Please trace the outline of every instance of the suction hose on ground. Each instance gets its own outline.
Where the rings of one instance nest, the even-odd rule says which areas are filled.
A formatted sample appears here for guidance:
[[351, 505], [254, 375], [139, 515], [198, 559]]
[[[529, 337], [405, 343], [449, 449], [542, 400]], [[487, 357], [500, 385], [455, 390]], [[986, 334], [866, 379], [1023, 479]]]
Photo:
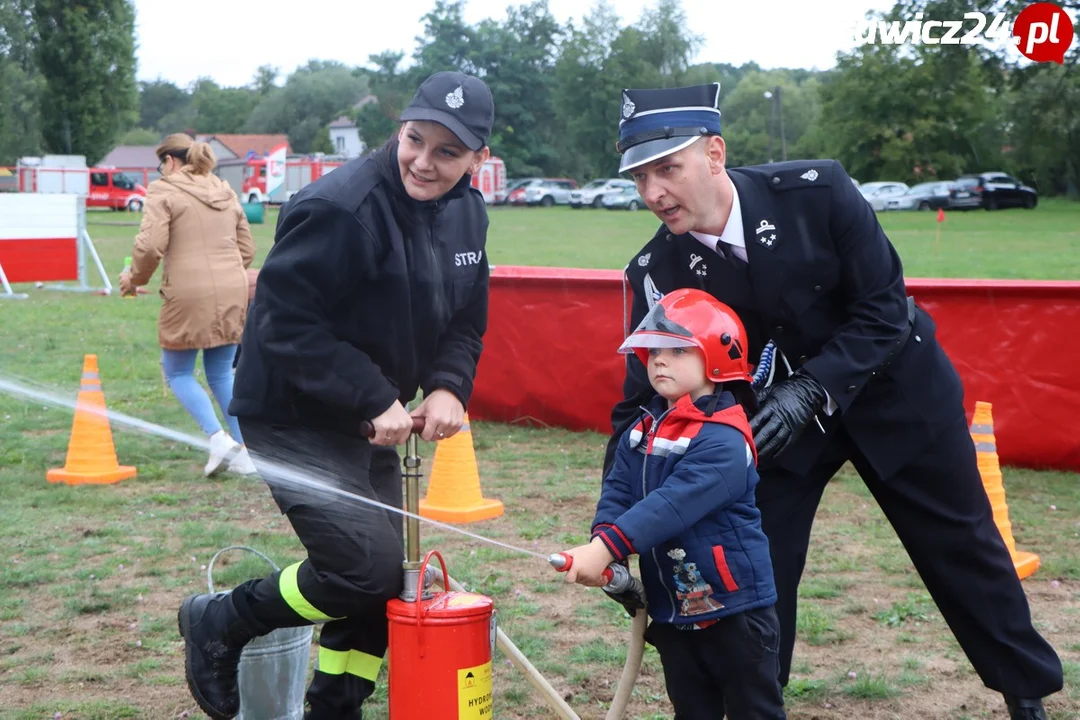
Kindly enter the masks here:
[[[606, 720], [621, 720], [629, 700], [638, 675], [644, 651], [644, 634], [647, 623], [647, 614], [643, 609], [636, 612], [632, 623], [630, 645], [628, 649], [626, 662], [612, 703], [606, 716]], [[511, 641], [501, 628], [497, 628], [497, 646], [526, 677], [539, 692], [561, 720], [581, 720], [578, 716], [562, 697]], [[450, 577], [451, 590], [466, 592], [465, 587]]]

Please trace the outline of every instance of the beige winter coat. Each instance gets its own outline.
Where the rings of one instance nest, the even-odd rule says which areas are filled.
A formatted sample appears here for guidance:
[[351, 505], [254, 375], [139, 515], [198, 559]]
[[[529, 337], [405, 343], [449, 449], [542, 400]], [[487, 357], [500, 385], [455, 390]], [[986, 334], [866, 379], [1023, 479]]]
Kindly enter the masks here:
[[181, 171], [150, 183], [142, 223], [134, 244], [131, 273], [134, 286], [146, 285], [159, 263], [164, 262], [160, 294], [163, 300], [159, 321], [159, 344], [166, 349], [204, 349], [239, 343], [248, 309], [248, 276], [246, 269], [254, 259], [255, 249], [249, 225], [234, 191], [215, 175], [195, 175]]

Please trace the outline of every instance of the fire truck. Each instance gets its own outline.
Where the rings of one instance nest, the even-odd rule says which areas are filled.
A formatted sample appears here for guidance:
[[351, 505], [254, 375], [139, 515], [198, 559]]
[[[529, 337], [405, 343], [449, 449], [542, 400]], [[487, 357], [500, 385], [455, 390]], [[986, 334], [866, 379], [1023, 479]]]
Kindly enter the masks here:
[[[220, 161], [216, 173], [233, 187], [242, 202], [257, 204], [261, 203], [278, 204], [284, 203], [303, 187], [344, 164], [344, 160], [322, 156], [302, 156], [286, 159], [284, 144], [266, 156], [260, 157], [250, 153], [247, 158]], [[472, 179], [472, 186], [481, 191], [487, 204], [495, 204], [506, 198], [506, 179], [504, 162], [499, 157], [490, 157]]]
[[319, 158], [299, 158], [289, 159], [284, 162], [284, 180], [267, 191], [267, 179], [274, 170], [273, 163], [269, 158], [249, 158], [244, 167], [243, 177], [238, 195], [243, 202], [280, 204], [291, 198], [298, 190], [341, 165], [342, 161]]
[[488, 205], [501, 203], [506, 197], [506, 180], [505, 163], [499, 157], [491, 156], [472, 177], [471, 182], [472, 186], [480, 191]]
[[46, 155], [41, 157], [26, 157], [19, 159], [16, 171], [18, 191], [28, 193], [64, 193], [85, 196], [87, 208], [105, 208], [117, 210], [141, 211], [145, 203], [147, 189], [137, 181], [136, 176], [113, 167], [86, 167], [85, 156]]

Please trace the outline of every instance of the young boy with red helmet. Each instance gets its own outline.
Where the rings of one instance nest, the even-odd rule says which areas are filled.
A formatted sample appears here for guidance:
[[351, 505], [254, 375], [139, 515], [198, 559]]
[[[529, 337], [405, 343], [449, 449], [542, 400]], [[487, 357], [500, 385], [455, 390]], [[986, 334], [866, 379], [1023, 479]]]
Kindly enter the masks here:
[[741, 321], [730, 308], [698, 289], [680, 289], [663, 296], [619, 350], [638, 354], [658, 395], [619, 441], [615, 461], [603, 484], [589, 544], [566, 551], [573, 559], [566, 581], [602, 587], [606, 582], [602, 574], [608, 565], [638, 553], [650, 622], [645, 638], [660, 654], [669, 696], [679, 720], [714, 720], [725, 715], [731, 720], [784, 718], [782, 691], [778, 681], [779, 624], [774, 607], [776, 599], [769, 549], [755, 501], [756, 453], [746, 414], [757, 409], [746, 357], [746, 335]]

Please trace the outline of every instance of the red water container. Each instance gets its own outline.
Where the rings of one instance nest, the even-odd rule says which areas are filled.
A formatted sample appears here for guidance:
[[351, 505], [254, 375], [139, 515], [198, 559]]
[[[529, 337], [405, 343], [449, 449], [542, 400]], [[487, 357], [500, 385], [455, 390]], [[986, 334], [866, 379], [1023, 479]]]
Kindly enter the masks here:
[[[493, 600], [485, 595], [444, 590], [428, 600], [410, 602], [394, 599], [386, 604], [389, 625], [388, 670], [390, 720], [489, 720], [492, 716], [492, 656], [495, 643], [496, 627]], [[450, 588], [445, 562], [435, 550], [425, 556], [420, 572], [422, 579], [429, 559], [435, 555], [443, 565], [444, 587]]]

